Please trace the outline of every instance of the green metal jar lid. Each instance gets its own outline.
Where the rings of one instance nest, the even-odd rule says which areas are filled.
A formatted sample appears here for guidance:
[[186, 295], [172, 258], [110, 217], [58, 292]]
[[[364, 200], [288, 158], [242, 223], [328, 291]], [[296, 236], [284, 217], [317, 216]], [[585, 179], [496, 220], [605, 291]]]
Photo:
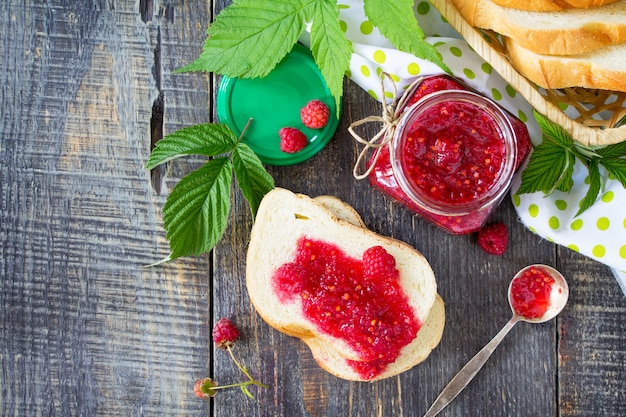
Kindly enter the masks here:
[[[222, 77], [217, 95], [217, 112], [220, 122], [228, 125], [239, 137], [251, 117], [253, 119], [242, 141], [251, 147], [259, 157], [263, 163], [270, 165], [290, 165], [302, 162], [317, 154], [331, 139], [339, 123], [336, 104], [308, 48], [297, 43], [291, 52], [264, 78], [236, 78]], [[304, 126], [300, 118], [300, 109], [313, 99], [322, 100], [329, 108], [329, 121], [322, 129], [311, 129]], [[280, 140], [278, 132], [283, 127], [294, 127], [300, 129], [308, 139], [308, 145], [302, 150], [293, 154], [282, 152], [279, 146]]]

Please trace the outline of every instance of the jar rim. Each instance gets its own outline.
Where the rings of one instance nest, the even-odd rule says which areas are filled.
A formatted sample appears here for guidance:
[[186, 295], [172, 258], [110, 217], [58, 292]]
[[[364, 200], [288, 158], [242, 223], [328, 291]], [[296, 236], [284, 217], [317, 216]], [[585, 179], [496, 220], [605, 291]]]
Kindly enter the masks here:
[[[390, 153], [392, 166], [400, 187], [415, 203], [424, 209], [437, 214], [449, 216], [462, 216], [502, 198], [508, 190], [515, 171], [515, 163], [517, 155], [517, 147], [514, 129], [509, 119], [501, 108], [494, 102], [488, 98], [474, 92], [465, 90], [440, 90], [424, 96], [411, 106], [403, 110], [400, 121], [396, 129], [392, 140]], [[457, 204], [448, 203], [434, 200], [426, 195], [409, 181], [402, 166], [405, 139], [407, 131], [424, 111], [437, 104], [451, 102], [462, 102], [479, 107], [481, 111], [486, 111], [495, 122], [499, 130], [497, 134], [505, 144], [505, 155], [503, 163], [499, 169], [497, 178], [484, 193], [474, 200], [468, 202]]]

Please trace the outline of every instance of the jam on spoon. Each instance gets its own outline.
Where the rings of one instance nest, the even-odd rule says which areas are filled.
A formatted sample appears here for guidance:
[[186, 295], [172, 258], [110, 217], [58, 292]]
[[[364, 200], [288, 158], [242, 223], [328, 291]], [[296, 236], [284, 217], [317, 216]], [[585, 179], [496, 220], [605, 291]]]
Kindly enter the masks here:
[[454, 399], [470, 382], [486, 362], [495, 349], [518, 321], [524, 321], [534, 323], [541, 323], [552, 319], [557, 316], [567, 303], [569, 292], [566, 280], [557, 270], [546, 265], [534, 264], [524, 268], [516, 274], [509, 285], [508, 296], [513, 315], [509, 321], [494, 338], [463, 367], [444, 389], [423, 417], [434, 417]]

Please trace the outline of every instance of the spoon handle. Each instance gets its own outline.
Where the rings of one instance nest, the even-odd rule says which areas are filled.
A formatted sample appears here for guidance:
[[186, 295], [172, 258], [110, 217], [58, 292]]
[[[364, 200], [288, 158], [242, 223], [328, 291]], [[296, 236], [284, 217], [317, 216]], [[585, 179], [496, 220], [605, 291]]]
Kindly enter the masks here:
[[513, 316], [509, 321], [490, 342], [473, 357], [455, 376], [442, 391], [423, 417], [434, 417], [454, 399], [469, 383], [483, 366], [496, 348], [512, 328], [518, 321], [518, 316]]

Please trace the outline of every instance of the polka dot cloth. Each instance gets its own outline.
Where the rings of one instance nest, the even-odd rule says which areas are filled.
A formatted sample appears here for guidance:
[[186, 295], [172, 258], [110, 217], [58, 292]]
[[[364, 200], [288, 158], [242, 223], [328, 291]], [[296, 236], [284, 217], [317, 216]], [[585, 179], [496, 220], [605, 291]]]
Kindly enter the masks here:
[[[593, 206], [578, 217], [574, 217], [579, 208], [579, 203], [588, 190], [587, 172], [581, 163], [576, 163], [574, 171], [574, 188], [569, 194], [557, 191], [547, 197], [540, 193], [535, 194], [513, 195], [513, 202], [521, 220], [530, 230], [548, 240], [559, 244], [597, 260], [612, 267], [619, 283], [626, 294], [626, 232], [626, 211], [619, 209], [626, 206], [626, 191], [618, 181], [609, 180]], [[512, 188], [513, 192], [519, 187], [520, 180], [518, 175], [514, 180]]]
[[[519, 186], [519, 175], [515, 178], [512, 190], [512, 198], [521, 221], [533, 232], [550, 241], [564, 246], [611, 266], [626, 293], [626, 212], [619, 207], [626, 207], [626, 190], [616, 180], [609, 180], [600, 200], [590, 209], [578, 217], [574, 218], [579, 202], [586, 192], [585, 171], [580, 163], [576, 166], [574, 191], [568, 194], [556, 192], [547, 197], [542, 193], [515, 195], [515, 191]], [[391, 74], [399, 92], [418, 77], [442, 73], [441, 69], [434, 64], [398, 50], [369, 22], [364, 13], [362, 0], [339, 0], [341, 25], [353, 45], [354, 51], [350, 64], [349, 77], [378, 101], [391, 100], [391, 86], [385, 85], [386, 97], [381, 97], [380, 84], [380, 73], [385, 72]], [[541, 131], [533, 118], [531, 106], [478, 55], [466, 43], [428, 1], [416, 1], [415, 14], [428, 42], [435, 46], [454, 75], [493, 100], [525, 122], [534, 144], [541, 142]], [[308, 41], [306, 34], [301, 40], [307, 45]]]

